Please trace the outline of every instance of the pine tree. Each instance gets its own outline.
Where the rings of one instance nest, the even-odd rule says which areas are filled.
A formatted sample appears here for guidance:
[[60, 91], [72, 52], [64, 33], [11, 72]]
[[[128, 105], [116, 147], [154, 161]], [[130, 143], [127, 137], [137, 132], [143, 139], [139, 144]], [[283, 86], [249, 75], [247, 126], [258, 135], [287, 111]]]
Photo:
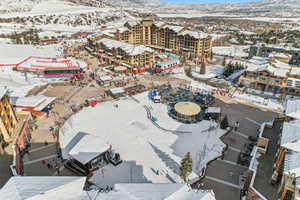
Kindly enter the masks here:
[[200, 74], [205, 74], [206, 72], [206, 67], [204, 61], [201, 62]]
[[226, 57], [224, 56], [223, 58], [222, 65], [225, 66], [226, 66]]
[[187, 178], [192, 171], [192, 158], [190, 152], [188, 152], [182, 160], [181, 162], [180, 171], [180, 176], [185, 182], [187, 179]]
[[229, 125], [227, 115], [225, 115], [225, 116], [222, 120], [220, 124], [220, 128], [222, 129], [226, 129]]

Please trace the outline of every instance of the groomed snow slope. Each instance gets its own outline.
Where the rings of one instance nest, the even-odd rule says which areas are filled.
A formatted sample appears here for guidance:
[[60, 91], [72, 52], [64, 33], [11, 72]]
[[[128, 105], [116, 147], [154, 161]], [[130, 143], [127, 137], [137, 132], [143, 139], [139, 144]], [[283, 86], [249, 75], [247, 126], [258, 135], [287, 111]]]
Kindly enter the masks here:
[[[196, 174], [200, 174], [202, 169], [206, 166], [207, 162], [219, 156], [225, 146], [219, 138], [223, 135], [225, 131], [217, 128], [211, 131], [206, 130], [217, 124], [207, 121], [203, 121], [197, 124], [182, 124], [170, 118], [167, 113], [167, 106], [163, 104], [155, 104], [148, 100], [147, 92], [134, 96], [140, 103], [130, 99], [125, 99], [114, 102], [105, 102], [93, 107], [89, 107], [84, 109], [69, 119], [60, 132], [60, 144], [64, 157], [67, 159], [70, 143], [79, 132], [94, 135], [102, 138], [104, 143], [111, 144], [114, 149], [119, 152], [124, 162], [120, 165], [116, 167], [108, 166], [95, 172], [94, 177], [90, 180], [100, 186], [112, 185], [115, 183], [128, 183], [133, 182], [137, 183], [146, 182], [160, 183], [181, 182], [179, 175], [179, 167], [181, 159], [187, 152], [191, 152], [193, 159], [193, 174], [188, 178], [192, 179], [197, 177]], [[158, 124], [162, 127], [166, 129], [189, 132], [191, 133], [176, 133], [166, 132], [153, 125], [151, 121], [147, 118], [147, 114], [143, 105], [150, 106], [152, 115], [158, 119]], [[118, 107], [114, 106], [118, 103]]]

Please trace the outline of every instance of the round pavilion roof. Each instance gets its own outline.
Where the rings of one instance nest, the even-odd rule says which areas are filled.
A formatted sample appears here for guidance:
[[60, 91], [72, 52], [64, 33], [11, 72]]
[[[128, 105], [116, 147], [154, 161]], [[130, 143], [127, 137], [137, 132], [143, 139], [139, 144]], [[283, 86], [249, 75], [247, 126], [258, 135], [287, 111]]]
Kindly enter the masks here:
[[187, 116], [193, 116], [198, 114], [202, 111], [201, 110], [200, 106], [195, 103], [191, 102], [178, 102], [180, 103], [176, 103], [174, 107], [175, 111], [180, 114]]

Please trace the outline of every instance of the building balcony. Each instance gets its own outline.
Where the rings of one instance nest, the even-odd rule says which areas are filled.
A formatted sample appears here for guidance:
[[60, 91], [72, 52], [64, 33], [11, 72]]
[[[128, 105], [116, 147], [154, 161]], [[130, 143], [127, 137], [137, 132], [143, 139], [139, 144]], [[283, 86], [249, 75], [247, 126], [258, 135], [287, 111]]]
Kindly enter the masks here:
[[241, 79], [246, 80], [250, 82], [257, 82], [269, 85], [279, 86], [281, 85], [281, 81], [277, 79], [266, 77], [256, 77], [242, 76]]

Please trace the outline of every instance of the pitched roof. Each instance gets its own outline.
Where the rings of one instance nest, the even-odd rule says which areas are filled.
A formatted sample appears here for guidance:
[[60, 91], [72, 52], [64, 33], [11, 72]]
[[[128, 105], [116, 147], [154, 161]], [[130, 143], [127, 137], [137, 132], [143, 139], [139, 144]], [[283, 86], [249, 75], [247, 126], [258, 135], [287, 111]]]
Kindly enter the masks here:
[[139, 184], [116, 184], [113, 191], [106, 193], [100, 193], [97, 199], [106, 200], [114, 200], [118, 199], [127, 200], [183, 200], [181, 199], [188, 200], [215, 200], [214, 192], [210, 191], [201, 191], [193, 190], [185, 184], [160, 184], [143, 183]]
[[297, 121], [285, 122], [283, 125], [282, 132], [281, 141], [280, 145], [289, 149], [293, 150], [300, 151], [300, 147], [297, 146], [296, 143], [299, 143], [300, 139], [300, 135], [299, 131], [300, 127], [300, 123], [299, 120], [295, 120]]
[[161, 28], [167, 28], [171, 30], [172, 30], [177, 33], [183, 30], [185, 28], [181, 26], [171, 25], [165, 25]]
[[[0, 191], [0, 195], [1, 199], [12, 200], [23, 200], [32, 198], [32, 199], [47, 199], [42, 196], [51, 192], [49, 191], [58, 190], [54, 194], [56, 197], [61, 196], [65, 196], [68, 188], [73, 189], [68, 192], [75, 193], [81, 192], [86, 178], [80, 177], [76, 177], [68, 176], [70, 177], [56, 176], [15, 176], [9, 179], [9, 180], [3, 187]], [[64, 187], [70, 184], [74, 183], [72, 187]], [[33, 198], [39, 195], [42, 198]]]
[[1, 100], [3, 96], [7, 94], [8, 91], [9, 90], [4, 87], [0, 87], [0, 100]]
[[287, 100], [284, 107], [285, 111], [285, 115], [296, 119], [300, 119], [300, 99], [291, 99]]
[[0, 191], [1, 198], [8, 200], [48, 200], [52, 199], [69, 200], [89, 200], [91, 196], [96, 200], [156, 200], [215, 200], [215, 196], [212, 190], [194, 190], [182, 183], [158, 184], [147, 183], [125, 184], [116, 184], [113, 190], [109, 192], [100, 193], [96, 190], [84, 191], [83, 188], [85, 181], [85, 177], [81, 177], [43, 176], [28, 177], [26, 176], [17, 176], [11, 178], [7, 183]]
[[112, 48], [119, 48], [126, 52], [128, 54], [132, 56], [142, 54], [145, 52], [152, 52], [154, 51], [150, 48], [143, 45], [135, 45], [119, 41], [111, 39], [105, 38], [98, 40], [97, 43], [101, 43], [106, 46], [106, 47], [111, 49]]
[[107, 151], [110, 147], [110, 145], [104, 142], [103, 139], [103, 138], [92, 135], [86, 135], [82, 138], [81, 138], [79, 142], [70, 150], [69, 155], [74, 158], [81, 163], [85, 165], [86, 164], [99, 155]]
[[286, 77], [286, 75], [289, 71], [289, 69], [283, 68], [281, 68], [275, 67], [269, 64], [259, 65], [250, 63], [250, 64], [247, 65], [247, 71], [259, 72], [262, 71], [267, 71], [272, 74], [279, 77]]
[[206, 38], [210, 35], [207, 34], [202, 32], [198, 32], [189, 30], [184, 30], [186, 31], [182, 31], [182, 32], [178, 34], [184, 36], [184, 35], [188, 35], [195, 38], [195, 39], [199, 39]]
[[296, 177], [299, 177], [300, 175], [300, 152], [296, 152], [292, 151], [293, 152], [287, 152], [285, 155], [284, 166], [283, 170], [284, 174], [291, 174], [295, 173]]
[[156, 25], [154, 26], [160, 27], [164, 25], [166, 23], [164, 22], [158, 22], [154, 23]]
[[32, 107], [37, 107], [40, 111], [56, 99], [56, 97], [49, 97], [42, 95], [37, 95], [35, 96], [23, 97], [19, 97], [15, 96], [11, 97], [12, 104], [17, 106]]

